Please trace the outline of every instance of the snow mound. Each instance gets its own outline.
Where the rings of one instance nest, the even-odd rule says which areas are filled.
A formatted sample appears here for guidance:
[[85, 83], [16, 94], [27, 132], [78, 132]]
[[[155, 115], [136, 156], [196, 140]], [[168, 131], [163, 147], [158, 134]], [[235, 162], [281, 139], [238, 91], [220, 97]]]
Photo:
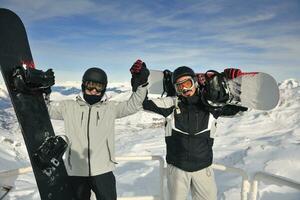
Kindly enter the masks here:
[[0, 98], [1, 98], [5, 99], [9, 97], [7, 90], [5, 86], [6, 85], [0, 85]]
[[300, 83], [298, 80], [292, 79], [288, 79], [279, 84], [280, 92], [280, 99], [278, 105], [276, 109], [281, 109], [283, 112], [284, 110], [285, 109], [298, 109], [299, 112], [300, 108]]
[[300, 82], [298, 80], [294, 79], [288, 79], [279, 84], [279, 88], [282, 89], [291, 89], [295, 88], [300, 87]]
[[[11, 103], [10, 98], [5, 85], [0, 85], [0, 109], [4, 109], [11, 107]], [[2, 113], [3, 110], [1, 110]]]

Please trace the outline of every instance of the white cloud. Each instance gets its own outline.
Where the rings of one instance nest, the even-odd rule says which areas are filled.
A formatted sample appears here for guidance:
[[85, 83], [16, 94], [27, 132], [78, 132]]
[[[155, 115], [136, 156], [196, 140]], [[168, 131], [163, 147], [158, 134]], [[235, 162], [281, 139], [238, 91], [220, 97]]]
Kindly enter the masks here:
[[[37, 57], [41, 58], [41, 62], [66, 63], [70, 66], [72, 62], [76, 62], [78, 66], [87, 62], [91, 64], [102, 63], [108, 66], [129, 66], [133, 60], [139, 57], [144, 58], [156, 66], [177, 66], [181, 65], [204, 66], [247, 65], [254, 70], [258, 67], [273, 69], [286, 64], [287, 70], [292, 71], [292, 66], [299, 66], [300, 45], [299, 32], [300, 22], [292, 18], [284, 19], [293, 5], [292, 3], [280, 3], [280, 5], [255, 5], [255, 11], [240, 4], [234, 9], [228, 1], [203, 1], [199, 2], [187, 1], [177, 1], [170, 7], [162, 3], [137, 1], [131, 5], [130, 1], [102, 1], [98, 2], [89, 0], [62, 0], [54, 3], [48, 0], [34, 1], [5, 0], [3, 5], [14, 8], [22, 14], [27, 22], [36, 23], [34, 22], [59, 17], [70, 18], [75, 15], [94, 20], [97, 24], [86, 29], [84, 24], [68, 27], [64, 24], [52, 25], [56, 32], [60, 29], [63, 34], [50, 38], [30, 38], [33, 42], [33, 46], [38, 50]], [[101, 27], [103, 25], [111, 25], [106, 29]], [[239, 13], [238, 7], [243, 8]]]
[[57, 17], [73, 15], [80, 14], [85, 14], [94, 7], [93, 1], [83, 0], [75, 0], [77, 1], [69, 0], [62, 0], [53, 2], [48, 0], [38, 0], [40, 1], [32, 0], [21, 1], [19, 0], [5, 0], [2, 2], [2, 6], [11, 9], [19, 14], [27, 20], [28, 20], [28, 23], [32, 21], [48, 19], [53, 17]]

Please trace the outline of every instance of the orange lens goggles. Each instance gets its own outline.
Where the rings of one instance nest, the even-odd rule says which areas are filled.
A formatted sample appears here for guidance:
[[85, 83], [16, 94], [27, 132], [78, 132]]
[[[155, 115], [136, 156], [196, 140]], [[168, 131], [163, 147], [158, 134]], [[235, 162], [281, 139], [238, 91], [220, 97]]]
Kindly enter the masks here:
[[93, 82], [86, 82], [85, 84], [84, 82], [85, 89], [90, 91], [95, 90], [99, 93], [103, 91], [105, 88], [105, 84]]
[[175, 89], [177, 93], [181, 94], [187, 91], [192, 89], [194, 86], [194, 80], [191, 78], [187, 78], [189, 79], [186, 79], [177, 83], [175, 83]]

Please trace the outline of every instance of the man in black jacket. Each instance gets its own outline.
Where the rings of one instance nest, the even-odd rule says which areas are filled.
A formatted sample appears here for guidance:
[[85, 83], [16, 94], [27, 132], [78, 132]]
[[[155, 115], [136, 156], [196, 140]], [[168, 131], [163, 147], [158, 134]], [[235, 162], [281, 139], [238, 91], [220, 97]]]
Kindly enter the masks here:
[[[189, 191], [191, 191], [193, 200], [217, 200], [217, 189], [211, 165], [213, 161], [213, 135], [217, 125], [216, 120], [219, 116], [232, 115], [244, 110], [236, 106], [212, 107], [204, 101], [194, 71], [188, 67], [183, 66], [176, 69], [172, 75], [172, 83], [178, 96], [174, 97], [168, 97], [150, 100], [146, 99], [143, 104], [144, 110], [152, 111], [165, 117], [166, 121], [165, 129], [166, 133], [165, 139], [167, 151], [166, 159], [167, 163], [167, 173], [169, 196], [170, 200], [182, 200], [187, 199]], [[220, 101], [224, 101], [227, 95], [225, 89], [221, 85], [216, 85], [222, 89], [219, 90], [217, 95], [213, 94], [214, 98], [219, 98]], [[214, 93], [209, 92], [205, 96]], [[220, 81], [215, 81], [216, 84], [220, 83]]]

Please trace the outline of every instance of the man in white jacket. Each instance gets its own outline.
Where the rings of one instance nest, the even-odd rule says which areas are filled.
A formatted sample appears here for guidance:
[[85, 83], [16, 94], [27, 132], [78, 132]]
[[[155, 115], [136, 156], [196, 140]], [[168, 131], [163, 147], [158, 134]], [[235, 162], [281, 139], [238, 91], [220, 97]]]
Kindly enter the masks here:
[[70, 150], [65, 159], [65, 164], [69, 177], [69, 182], [73, 188], [74, 194], [76, 199], [85, 200], [90, 199], [92, 189], [98, 200], [113, 200], [117, 199], [115, 178], [113, 172], [116, 163], [115, 158], [115, 119], [124, 117], [135, 113], [142, 108], [142, 103], [145, 98], [147, 91], [147, 83], [149, 71], [141, 60], [137, 60], [130, 69], [132, 76], [131, 82], [133, 92], [129, 100], [124, 102], [119, 102], [107, 101], [105, 97], [105, 92], [107, 84], [107, 77], [105, 72], [99, 68], [91, 68], [86, 71], [83, 77], [82, 84], [82, 95], [77, 96], [76, 100], [67, 100], [55, 102], [49, 102], [48, 105], [49, 114], [52, 119], [57, 119], [64, 120], [65, 132], [70, 141]]

